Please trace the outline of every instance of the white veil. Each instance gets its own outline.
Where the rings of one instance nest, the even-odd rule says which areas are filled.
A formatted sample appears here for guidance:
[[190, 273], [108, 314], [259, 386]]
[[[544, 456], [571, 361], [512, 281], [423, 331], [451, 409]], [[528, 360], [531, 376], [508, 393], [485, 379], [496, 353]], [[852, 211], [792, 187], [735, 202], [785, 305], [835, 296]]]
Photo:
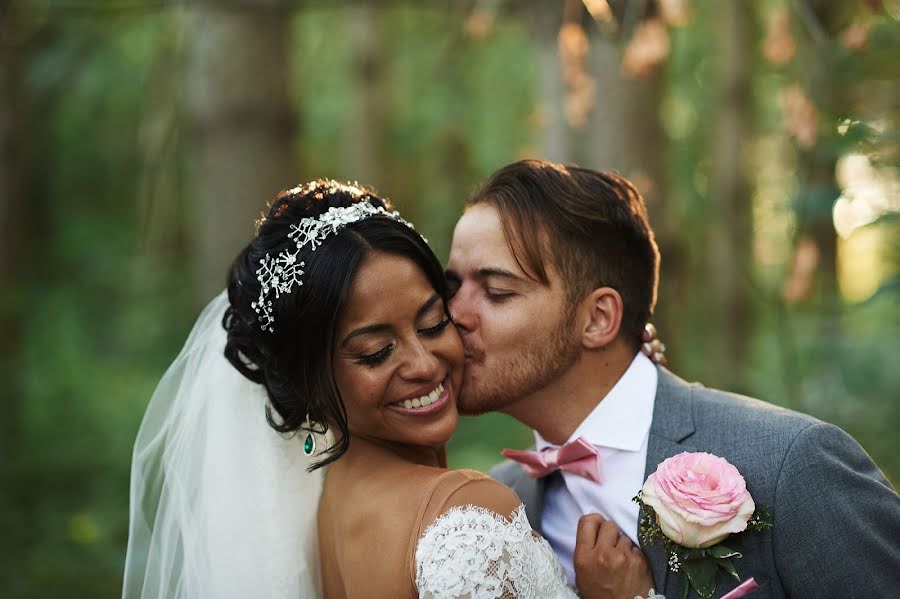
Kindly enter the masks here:
[[221, 323], [229, 299], [223, 291], [203, 310], [180, 354], [162, 378], [148, 406], [135, 445], [132, 464], [129, 538], [122, 599], [183, 599], [222, 598], [301, 599], [320, 597], [316, 531], [316, 514], [322, 483], [321, 469], [307, 474], [309, 459], [303, 454], [300, 436], [286, 438], [269, 427], [263, 411], [268, 399], [264, 389], [241, 375], [224, 357], [226, 334]]

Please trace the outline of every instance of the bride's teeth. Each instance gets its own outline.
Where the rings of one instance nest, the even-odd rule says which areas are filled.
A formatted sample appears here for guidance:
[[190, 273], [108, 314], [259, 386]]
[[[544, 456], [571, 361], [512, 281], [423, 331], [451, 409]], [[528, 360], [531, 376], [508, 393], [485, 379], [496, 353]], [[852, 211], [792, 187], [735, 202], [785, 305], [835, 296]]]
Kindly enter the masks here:
[[406, 400], [399, 402], [404, 408], [409, 409], [425, 407], [434, 403], [443, 394], [444, 390], [443, 382], [430, 393], [424, 396], [410, 400]]

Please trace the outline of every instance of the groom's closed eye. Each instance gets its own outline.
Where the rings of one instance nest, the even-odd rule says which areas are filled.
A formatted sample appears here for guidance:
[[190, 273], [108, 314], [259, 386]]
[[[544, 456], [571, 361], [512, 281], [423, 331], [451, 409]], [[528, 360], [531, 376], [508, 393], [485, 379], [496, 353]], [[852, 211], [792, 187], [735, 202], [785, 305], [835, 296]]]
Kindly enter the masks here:
[[498, 303], [511, 298], [516, 295], [514, 292], [504, 289], [499, 289], [488, 286], [489, 287], [485, 287], [485, 295], [488, 299], [490, 301], [494, 303]]

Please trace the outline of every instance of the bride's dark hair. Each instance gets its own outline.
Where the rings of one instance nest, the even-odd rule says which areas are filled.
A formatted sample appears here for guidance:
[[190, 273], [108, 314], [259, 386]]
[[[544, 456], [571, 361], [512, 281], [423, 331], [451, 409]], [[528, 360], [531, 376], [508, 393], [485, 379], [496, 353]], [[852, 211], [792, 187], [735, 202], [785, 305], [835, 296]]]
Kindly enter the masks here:
[[317, 217], [332, 207], [345, 207], [361, 201], [390, 210], [390, 203], [365, 188], [340, 184], [330, 180], [319, 180], [303, 186], [282, 192], [276, 197], [266, 218], [260, 222], [256, 237], [239, 253], [232, 265], [228, 279], [229, 305], [222, 322], [227, 332], [225, 355], [232, 365], [249, 379], [264, 386], [271, 402], [266, 407], [266, 419], [275, 430], [284, 433], [306, 430], [307, 414], [317, 434], [334, 428], [334, 444], [327, 448], [313, 468], [324, 466], [341, 456], [349, 447], [349, 432], [346, 411], [335, 382], [332, 350], [337, 323], [359, 266], [367, 254], [377, 251], [403, 256], [416, 263], [443, 301], [447, 312], [448, 289], [440, 263], [421, 236], [403, 223], [385, 216], [377, 215], [349, 224], [313, 251], [306, 244], [296, 259], [305, 262], [302, 286], [294, 285], [291, 292], [273, 300], [274, 331], [263, 330], [257, 313], [251, 305], [259, 298], [260, 286], [256, 272], [265, 254], [273, 256], [296, 245], [288, 237], [291, 225], [296, 225], [304, 218]]

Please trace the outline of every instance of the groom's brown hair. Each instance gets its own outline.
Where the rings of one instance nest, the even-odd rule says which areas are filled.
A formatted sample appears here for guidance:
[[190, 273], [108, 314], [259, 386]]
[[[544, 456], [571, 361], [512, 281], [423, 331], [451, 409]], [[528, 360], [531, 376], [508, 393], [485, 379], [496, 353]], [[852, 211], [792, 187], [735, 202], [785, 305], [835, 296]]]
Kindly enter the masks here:
[[616, 289], [622, 297], [624, 306], [620, 334], [637, 348], [641, 342], [641, 334], [655, 306], [659, 266], [659, 253], [642, 196], [629, 181], [612, 173], [536, 160], [523, 160], [497, 170], [468, 201], [467, 206], [483, 203], [493, 206], [499, 213], [506, 239], [520, 267], [536, 280], [545, 285], [549, 284], [545, 263], [547, 255], [563, 278], [569, 303], [573, 305], [593, 289], [606, 286]]

